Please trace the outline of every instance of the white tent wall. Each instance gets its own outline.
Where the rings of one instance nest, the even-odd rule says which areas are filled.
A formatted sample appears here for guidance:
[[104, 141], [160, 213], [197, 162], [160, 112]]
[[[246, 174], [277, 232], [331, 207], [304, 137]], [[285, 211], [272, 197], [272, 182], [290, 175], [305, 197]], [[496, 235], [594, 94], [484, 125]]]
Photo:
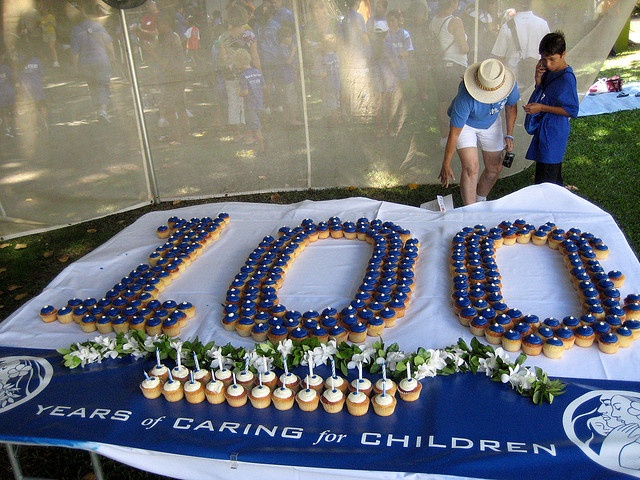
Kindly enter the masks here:
[[[95, 0], [102, 10], [90, 19], [105, 27], [113, 41], [115, 57], [111, 67], [109, 123], [98, 117], [84, 77], [73, 65], [73, 27], [83, 20], [77, 7], [84, 2], [16, 0], [0, 2], [3, 22], [4, 60], [18, 73], [13, 120], [3, 114], [0, 150], [0, 238], [9, 238], [96, 218], [159, 200], [217, 197], [232, 194], [342, 186], [381, 187], [411, 183], [436, 183], [442, 157], [436, 115], [439, 86], [427, 76], [428, 99], [418, 98], [415, 76], [403, 83], [406, 116], [399, 134], [391, 138], [376, 117], [379, 93], [372, 86], [369, 60], [358, 61], [343, 44], [338, 43], [342, 91], [339, 115], [331, 117], [331, 84], [316, 55], [324, 51], [313, 36], [312, 2], [323, 3], [329, 16], [345, 3], [337, 0], [292, 1], [294, 42], [302, 47], [294, 62], [297, 78], [291, 90], [296, 101], [289, 111], [282, 95], [274, 94], [264, 100], [272, 113], [260, 115], [267, 153], [258, 156], [255, 145], [245, 145], [245, 139], [229, 126], [225, 82], [212, 57], [212, 43], [222, 30], [209, 22], [213, 10], [224, 10], [227, 1], [156, 0], [160, 13], [174, 17], [179, 6], [187, 22], [196, 21], [201, 35], [199, 51], [187, 56], [183, 92], [186, 109], [182, 117], [187, 118], [190, 135], [179, 138], [180, 121], [170, 112], [181, 89], [167, 75], [167, 50], [149, 45], [134, 30], [149, 12], [150, 2], [120, 13]], [[597, 0], [534, 0], [532, 10], [548, 22], [551, 30], [564, 30], [568, 43], [568, 60], [576, 72], [581, 93], [588, 90], [635, 5], [635, 0], [618, 0], [604, 12]], [[61, 67], [54, 67], [51, 52], [39, 32], [29, 32], [28, 23], [45, 12], [33, 10], [41, 4], [48, 4], [57, 21], [56, 49]], [[44, 103], [37, 103], [23, 75], [31, 45], [44, 69]], [[530, 138], [521, 127], [523, 116], [521, 110], [516, 133], [516, 163], [506, 174], [518, 173], [530, 163], [522, 158]], [[389, 0], [389, 9], [407, 10], [411, 0]], [[460, 2], [460, 8], [479, 9], [484, 1]], [[512, 6], [513, 2], [497, 0], [500, 12]], [[428, 1], [433, 16], [438, 2]], [[11, 137], [4, 135], [6, 127], [14, 127]], [[328, 24], [338, 25], [339, 18], [330, 18]], [[128, 43], [122, 31], [130, 30]], [[467, 31], [468, 38], [475, 38], [474, 31]], [[303, 125], [289, 125], [294, 118]]]

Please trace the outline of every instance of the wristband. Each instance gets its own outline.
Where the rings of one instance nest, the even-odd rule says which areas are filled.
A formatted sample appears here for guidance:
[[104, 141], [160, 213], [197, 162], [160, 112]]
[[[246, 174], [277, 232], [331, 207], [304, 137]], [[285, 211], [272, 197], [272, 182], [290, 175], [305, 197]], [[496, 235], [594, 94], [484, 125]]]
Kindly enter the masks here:
[[504, 137], [505, 139], [509, 139], [513, 141], [514, 139], [515, 138], [511, 135], [505, 135]]

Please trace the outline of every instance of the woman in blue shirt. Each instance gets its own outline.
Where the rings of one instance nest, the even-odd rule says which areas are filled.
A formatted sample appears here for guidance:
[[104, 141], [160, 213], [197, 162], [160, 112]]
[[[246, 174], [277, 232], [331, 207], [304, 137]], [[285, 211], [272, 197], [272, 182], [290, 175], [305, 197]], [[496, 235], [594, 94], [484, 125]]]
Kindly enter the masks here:
[[[485, 200], [496, 181], [502, 169], [501, 150], [513, 151], [513, 131], [517, 115], [517, 103], [520, 98], [514, 73], [496, 59], [488, 59], [474, 64], [467, 68], [457, 93], [448, 110], [450, 125], [441, 170], [439, 176], [441, 183], [447, 187], [455, 178], [451, 165], [453, 155], [457, 151], [462, 167], [460, 178], [460, 191], [465, 205]], [[500, 113], [504, 108], [506, 116], [506, 133], [504, 136]], [[478, 146], [482, 152], [484, 170], [480, 173]]]
[[539, 45], [540, 60], [537, 65], [535, 75], [535, 87], [528, 104], [522, 107], [528, 115], [537, 114], [541, 115], [538, 127], [534, 134], [525, 158], [536, 161], [535, 184], [547, 182], [564, 186], [561, 168], [567, 145], [570, 130], [569, 119], [578, 117], [579, 103], [575, 76], [572, 69], [565, 61], [566, 45], [564, 35], [560, 32], [554, 32], [544, 36]]

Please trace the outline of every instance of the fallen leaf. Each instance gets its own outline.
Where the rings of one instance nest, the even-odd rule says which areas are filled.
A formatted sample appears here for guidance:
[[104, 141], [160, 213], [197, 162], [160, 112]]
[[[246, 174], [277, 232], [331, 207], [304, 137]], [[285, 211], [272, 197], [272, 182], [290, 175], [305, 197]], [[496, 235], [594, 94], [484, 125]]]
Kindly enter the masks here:
[[9, 243], [3, 243], [5, 244], [0, 244], [0, 247], [1, 249], [6, 248], [11, 246], [11, 244]]
[[353, 191], [357, 190], [358, 187], [354, 186], [349, 186], [345, 188], [349, 191]]
[[419, 184], [414, 183], [410, 183], [409, 182], [408, 187], [410, 190], [414, 190], [419, 188]]
[[68, 261], [69, 260], [69, 256], [68, 255], [64, 255], [64, 256], [58, 258], [58, 261], [62, 263], [64, 263]]
[[174, 200], [172, 203], [172, 205], [175, 205], [173, 206], [181, 204], [183, 202], [180, 200]]
[[27, 244], [22, 244], [18, 243], [20, 244], [16, 244], [14, 248], [16, 250], [24, 249], [28, 247]]
[[14, 295], [14, 300], [18, 301], [23, 299], [27, 297], [28, 295], [28, 293], [22, 293], [15, 296]]
[[280, 195], [276, 193], [272, 195], [271, 194], [270, 200], [271, 202], [275, 202], [279, 200], [280, 199]]
[[43, 257], [46, 258], [51, 258], [49, 257], [53, 256], [53, 252], [51, 251], [46, 251], [43, 253]]
[[7, 290], [11, 292], [21, 288], [23, 287], [20, 285], [12, 284], [7, 287]]
[[7, 268], [5, 267], [0, 267], [0, 274], [1, 274], [7, 271]]
[[87, 229], [87, 233], [92, 234], [97, 232], [97, 229], [93, 228], [89, 228], [91, 229]]

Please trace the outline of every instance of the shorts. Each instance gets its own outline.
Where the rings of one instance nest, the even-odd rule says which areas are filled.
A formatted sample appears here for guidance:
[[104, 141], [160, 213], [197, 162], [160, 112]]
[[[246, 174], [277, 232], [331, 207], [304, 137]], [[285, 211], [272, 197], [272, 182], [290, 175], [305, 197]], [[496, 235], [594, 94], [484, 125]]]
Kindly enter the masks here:
[[501, 117], [498, 117], [494, 123], [487, 129], [481, 129], [472, 127], [465, 125], [462, 130], [456, 144], [456, 149], [467, 148], [477, 148], [479, 145], [482, 151], [493, 152], [503, 151], [505, 145]]
[[45, 44], [54, 43], [56, 42], [56, 33], [54, 32], [50, 32], [48, 33], [43, 33], [42, 38], [42, 39]]

